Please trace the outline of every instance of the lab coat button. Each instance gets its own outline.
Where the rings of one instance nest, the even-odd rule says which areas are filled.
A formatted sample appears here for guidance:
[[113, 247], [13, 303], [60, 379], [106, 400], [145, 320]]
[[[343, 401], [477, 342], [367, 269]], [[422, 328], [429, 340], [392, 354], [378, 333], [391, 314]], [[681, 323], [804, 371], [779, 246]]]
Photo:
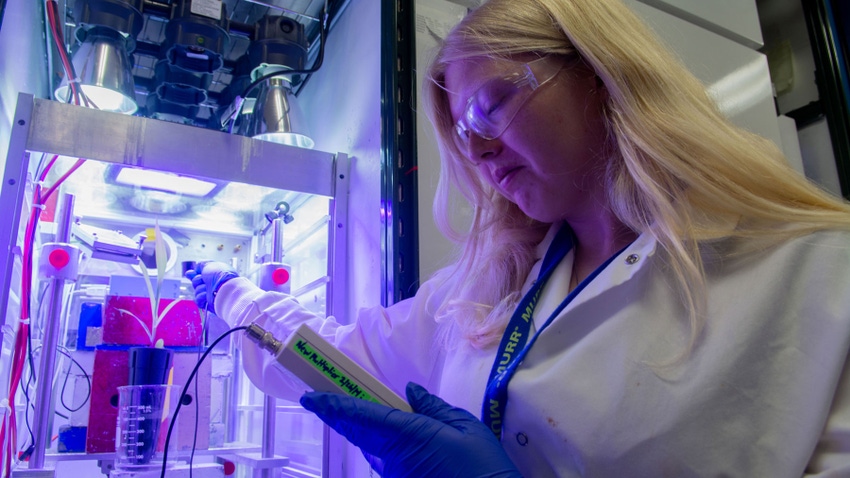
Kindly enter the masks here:
[[522, 446], [526, 446], [528, 442], [528, 438], [526, 434], [520, 432], [516, 434], [516, 439], [519, 445]]
[[635, 254], [631, 254], [627, 256], [625, 260], [626, 264], [631, 265], [632, 265], [638, 262], [640, 258], [639, 255]]

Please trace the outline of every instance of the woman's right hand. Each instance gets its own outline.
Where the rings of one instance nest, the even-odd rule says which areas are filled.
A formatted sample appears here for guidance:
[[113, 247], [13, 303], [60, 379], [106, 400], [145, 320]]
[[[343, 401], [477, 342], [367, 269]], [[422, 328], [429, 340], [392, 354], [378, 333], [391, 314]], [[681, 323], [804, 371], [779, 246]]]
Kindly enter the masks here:
[[195, 296], [194, 300], [200, 309], [209, 311], [215, 314], [214, 305], [215, 296], [221, 286], [229, 280], [240, 276], [231, 266], [221, 262], [207, 261], [205, 262], [199, 262], [194, 269], [188, 270], [184, 275], [192, 282]]

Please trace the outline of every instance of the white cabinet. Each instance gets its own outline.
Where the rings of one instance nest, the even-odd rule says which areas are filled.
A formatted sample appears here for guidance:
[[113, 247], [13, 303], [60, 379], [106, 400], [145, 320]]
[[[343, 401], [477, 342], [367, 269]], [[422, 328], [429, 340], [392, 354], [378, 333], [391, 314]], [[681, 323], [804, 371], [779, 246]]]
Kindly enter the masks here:
[[[679, 57], [684, 63], [708, 88], [719, 104], [722, 111], [738, 125], [772, 140], [781, 147], [781, 140], [766, 57], [761, 53], [700, 26], [636, 0], [629, 0], [628, 4], [647, 21], [660, 37]], [[734, 9], [727, 13], [721, 18], [733, 17]], [[724, 10], [718, 6], [717, 11]]]
[[672, 14], [706, 29], [755, 49], [764, 45], [755, 0], [637, 0], [641, 2]]

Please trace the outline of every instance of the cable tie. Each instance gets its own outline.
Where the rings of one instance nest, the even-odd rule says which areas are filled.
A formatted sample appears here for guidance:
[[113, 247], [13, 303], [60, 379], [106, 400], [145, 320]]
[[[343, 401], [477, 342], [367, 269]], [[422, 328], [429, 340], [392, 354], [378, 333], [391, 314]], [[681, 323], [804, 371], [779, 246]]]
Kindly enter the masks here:
[[34, 203], [31, 208], [35, 208], [39, 209], [44, 210], [46, 209], [46, 205], [41, 203]]
[[73, 83], [82, 84], [80, 78], [79, 78], [68, 79], [68, 83]]

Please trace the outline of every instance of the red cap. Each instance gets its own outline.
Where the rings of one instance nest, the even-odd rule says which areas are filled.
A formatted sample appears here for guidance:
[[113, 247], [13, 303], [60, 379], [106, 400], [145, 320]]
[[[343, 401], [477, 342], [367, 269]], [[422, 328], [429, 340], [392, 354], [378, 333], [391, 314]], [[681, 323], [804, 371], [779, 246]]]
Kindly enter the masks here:
[[68, 252], [63, 249], [54, 249], [49, 253], [48, 258], [49, 263], [56, 269], [60, 269], [64, 267], [69, 263], [70, 259]]
[[290, 272], [286, 269], [281, 267], [274, 270], [272, 274], [272, 280], [275, 284], [280, 285], [284, 284], [289, 281], [290, 277]]

